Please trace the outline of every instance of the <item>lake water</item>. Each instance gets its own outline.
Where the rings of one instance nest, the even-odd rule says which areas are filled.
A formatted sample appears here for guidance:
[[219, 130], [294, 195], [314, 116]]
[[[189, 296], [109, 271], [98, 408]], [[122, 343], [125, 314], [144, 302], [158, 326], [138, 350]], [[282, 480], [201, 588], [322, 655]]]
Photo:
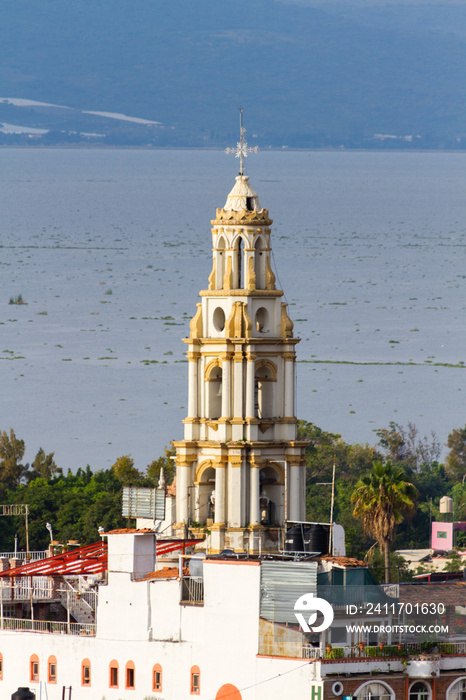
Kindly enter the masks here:
[[[171, 439], [180, 439], [187, 408], [187, 367], [184, 342], [200, 289], [205, 289], [211, 268], [210, 221], [233, 185], [238, 162], [216, 151], [74, 150], [1, 149], [0, 154], [0, 429], [14, 429], [27, 445], [26, 461], [31, 461], [40, 446], [55, 453], [57, 464], [66, 470], [90, 465], [93, 469], [109, 467], [119, 455], [131, 454], [140, 470], [159, 455]], [[376, 442], [374, 430], [394, 420], [402, 424], [413, 421], [423, 434], [434, 430], [444, 444], [451, 428], [465, 426], [466, 373], [461, 363], [466, 362], [466, 153], [264, 152], [246, 161], [251, 183], [274, 220], [272, 241], [275, 267], [301, 342], [298, 346], [298, 416], [342, 435], [347, 442]], [[9, 305], [9, 299], [21, 294], [27, 305]]]

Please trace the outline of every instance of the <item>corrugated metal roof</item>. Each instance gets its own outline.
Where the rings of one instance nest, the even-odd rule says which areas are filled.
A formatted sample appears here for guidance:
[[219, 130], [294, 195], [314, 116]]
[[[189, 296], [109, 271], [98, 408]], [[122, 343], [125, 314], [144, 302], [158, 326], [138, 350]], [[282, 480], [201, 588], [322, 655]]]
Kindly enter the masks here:
[[260, 616], [268, 620], [282, 623], [289, 622], [296, 623], [296, 618], [294, 614], [294, 606], [298, 598], [307, 593], [317, 594], [317, 563], [311, 562], [261, 561], [261, 595]]

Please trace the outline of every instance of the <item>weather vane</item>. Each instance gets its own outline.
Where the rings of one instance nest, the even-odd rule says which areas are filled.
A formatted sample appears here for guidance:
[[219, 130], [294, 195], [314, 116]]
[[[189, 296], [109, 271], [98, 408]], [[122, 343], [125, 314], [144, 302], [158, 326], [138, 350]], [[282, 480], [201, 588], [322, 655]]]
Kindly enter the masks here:
[[242, 176], [244, 175], [244, 158], [248, 156], [248, 153], [256, 153], [260, 150], [258, 146], [248, 147], [247, 143], [244, 137], [246, 130], [243, 126], [242, 121], [242, 115], [243, 109], [239, 107], [240, 115], [240, 140], [237, 144], [235, 148], [226, 148], [225, 151], [228, 154], [234, 153], [236, 158], [240, 158], [240, 166], [239, 175]]

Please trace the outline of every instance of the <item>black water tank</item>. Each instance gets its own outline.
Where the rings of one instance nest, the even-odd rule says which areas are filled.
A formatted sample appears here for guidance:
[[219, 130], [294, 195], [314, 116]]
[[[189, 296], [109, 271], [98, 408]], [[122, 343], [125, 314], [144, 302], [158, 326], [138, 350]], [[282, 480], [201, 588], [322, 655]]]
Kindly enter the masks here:
[[35, 700], [35, 693], [31, 692], [29, 688], [21, 687], [16, 692], [12, 694], [11, 699], [12, 700]]
[[304, 540], [305, 542], [305, 547], [307, 552], [318, 552], [324, 555], [328, 553], [329, 549], [329, 527], [320, 524], [316, 524], [309, 527], [306, 531]]
[[295, 525], [287, 530], [285, 540], [285, 550], [292, 552], [304, 552], [304, 546], [301, 525]]

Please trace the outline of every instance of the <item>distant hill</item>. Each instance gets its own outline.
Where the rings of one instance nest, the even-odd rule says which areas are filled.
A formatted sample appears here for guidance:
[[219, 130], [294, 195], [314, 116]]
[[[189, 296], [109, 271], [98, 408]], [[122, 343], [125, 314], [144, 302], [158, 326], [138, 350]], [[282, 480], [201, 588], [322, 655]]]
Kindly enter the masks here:
[[[0, 103], [0, 143], [70, 143], [88, 141], [95, 143], [171, 146], [224, 146], [237, 140], [237, 106], [244, 106], [249, 141], [277, 147], [373, 147], [464, 148], [466, 144], [466, 6], [462, 3], [408, 3], [398, 4], [261, 0], [40, 0], [2, 0], [0, 31], [0, 98], [18, 98], [71, 108]], [[152, 121], [153, 125], [85, 112], [116, 113]], [[46, 132], [18, 133], [13, 127], [28, 127]]]

